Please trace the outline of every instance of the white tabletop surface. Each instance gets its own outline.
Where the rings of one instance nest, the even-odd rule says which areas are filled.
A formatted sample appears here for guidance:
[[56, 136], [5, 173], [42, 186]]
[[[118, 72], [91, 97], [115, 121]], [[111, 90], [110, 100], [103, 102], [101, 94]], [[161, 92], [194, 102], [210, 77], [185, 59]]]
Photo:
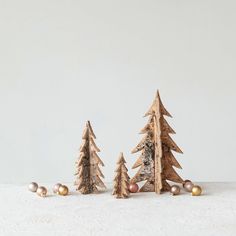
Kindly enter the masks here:
[[[74, 187], [71, 187], [71, 195], [64, 197], [53, 195], [49, 190], [49, 196], [45, 198], [41, 198], [27, 190], [27, 186], [5, 185], [0, 185], [0, 236], [17, 235], [31, 236], [38, 235], [63, 235], [67, 236], [106, 235], [140, 235], [145, 236], [150, 235], [163, 236], [161, 235], [174, 236], [180, 235], [183, 236], [236, 236], [236, 183], [200, 183], [205, 193], [199, 197], [194, 197], [183, 191], [181, 195], [177, 196], [172, 196], [168, 193], [157, 195], [154, 193], [142, 193], [134, 194], [128, 199], [115, 199], [111, 194], [111, 186], [106, 192], [98, 194], [84, 195], [79, 194], [74, 191]], [[50, 189], [54, 184], [44, 184]]]

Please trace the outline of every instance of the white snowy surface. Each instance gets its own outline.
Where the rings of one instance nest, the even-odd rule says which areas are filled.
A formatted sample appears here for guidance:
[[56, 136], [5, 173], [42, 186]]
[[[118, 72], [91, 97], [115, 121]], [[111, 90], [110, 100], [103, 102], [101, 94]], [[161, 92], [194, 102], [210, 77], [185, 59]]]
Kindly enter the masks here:
[[[111, 184], [106, 192], [95, 195], [81, 195], [72, 190], [69, 196], [63, 197], [52, 194], [45, 198], [40, 198], [35, 194], [28, 191], [26, 186], [0, 185], [0, 236], [17, 235], [31, 236], [44, 235], [63, 235], [67, 236], [106, 235], [140, 235], [145, 236], [150, 235], [163, 236], [161, 235], [174, 236], [178, 235], [185, 236], [236, 236], [236, 183], [205, 183], [200, 185], [204, 188], [204, 195], [197, 197], [193, 197], [189, 194], [182, 191], [182, 194], [178, 196], [172, 196], [168, 193], [158, 196], [153, 193], [142, 193], [134, 194], [128, 199], [115, 199], [111, 194]], [[45, 186], [49, 188], [54, 184], [46, 184]]]

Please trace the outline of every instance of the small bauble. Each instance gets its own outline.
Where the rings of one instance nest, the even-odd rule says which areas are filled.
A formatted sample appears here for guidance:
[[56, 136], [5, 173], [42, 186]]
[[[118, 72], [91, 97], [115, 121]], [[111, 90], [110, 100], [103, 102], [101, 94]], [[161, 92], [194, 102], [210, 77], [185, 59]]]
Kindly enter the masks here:
[[195, 185], [194, 187], [193, 185], [192, 192], [192, 196], [200, 196], [202, 192], [202, 190], [200, 186]]
[[171, 186], [171, 187], [170, 191], [172, 195], [179, 195], [180, 193], [180, 187], [178, 185], [175, 185]]
[[59, 195], [64, 196], [68, 195], [69, 191], [68, 187], [64, 185], [61, 185], [58, 190]]
[[57, 194], [59, 194], [59, 189], [61, 185], [62, 187], [62, 184], [58, 183], [53, 187], [53, 192]]
[[38, 184], [34, 182], [33, 182], [31, 183], [30, 183], [28, 187], [29, 191], [34, 192], [36, 192], [38, 188]]
[[135, 183], [131, 183], [129, 186], [129, 191], [132, 193], [137, 193], [139, 189], [139, 186]]
[[189, 192], [191, 192], [193, 187], [194, 186], [192, 182], [186, 182], [184, 185], [184, 189]]
[[46, 197], [47, 193], [47, 189], [45, 187], [41, 186], [39, 188], [38, 186], [37, 193], [40, 197]]
[[183, 188], [184, 186], [187, 182], [191, 182], [193, 181], [186, 179], [188, 180], [184, 180], [182, 184]]

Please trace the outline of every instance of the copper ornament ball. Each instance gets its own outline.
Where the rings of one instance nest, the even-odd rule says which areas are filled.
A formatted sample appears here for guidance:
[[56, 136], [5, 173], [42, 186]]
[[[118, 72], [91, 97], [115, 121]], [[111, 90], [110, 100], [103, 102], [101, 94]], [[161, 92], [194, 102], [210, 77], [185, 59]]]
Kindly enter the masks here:
[[64, 196], [68, 195], [69, 191], [68, 187], [64, 185], [61, 185], [58, 190], [59, 195]]
[[37, 193], [40, 197], [46, 197], [47, 193], [47, 189], [45, 187], [41, 186], [39, 188], [38, 186]]
[[133, 183], [129, 185], [129, 191], [132, 193], [137, 193], [139, 189], [139, 186], [135, 183]]
[[38, 188], [38, 184], [34, 182], [33, 182], [31, 183], [30, 183], [28, 187], [29, 191], [34, 192], [36, 192]]
[[54, 185], [53, 190], [54, 193], [59, 194], [59, 189], [61, 185], [62, 187], [62, 184], [58, 183]]
[[175, 185], [171, 186], [171, 187], [170, 191], [172, 195], [179, 195], [180, 193], [180, 187], [178, 185]]
[[202, 190], [200, 186], [195, 185], [194, 187], [193, 185], [192, 192], [192, 196], [200, 196], [202, 192]]
[[192, 189], [194, 185], [192, 182], [186, 182], [184, 185], [184, 189], [189, 192], [192, 192]]

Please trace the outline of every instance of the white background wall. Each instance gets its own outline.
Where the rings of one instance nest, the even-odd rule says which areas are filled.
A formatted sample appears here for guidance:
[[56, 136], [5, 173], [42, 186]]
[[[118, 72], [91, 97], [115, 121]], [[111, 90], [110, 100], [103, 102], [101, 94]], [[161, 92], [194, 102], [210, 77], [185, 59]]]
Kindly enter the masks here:
[[[86, 120], [90, 119], [97, 137], [97, 143], [102, 151], [100, 155], [107, 166], [103, 169], [107, 182], [112, 180], [116, 161], [120, 151], [124, 153], [130, 168], [138, 156], [130, 154], [131, 149], [138, 143], [142, 136], [137, 134], [148, 120], [142, 117], [153, 100], [156, 89], [160, 89], [163, 102], [173, 117], [169, 122], [177, 133], [173, 138], [184, 151], [184, 155], [176, 155], [184, 170], [178, 172], [185, 178], [189, 178], [195, 181], [236, 181], [235, 132], [236, 113], [235, 109], [236, 43], [236, 4], [234, 0], [170, 1], [144, 1], [130, 0], [114, 1], [108, 0], [92, 1], [66, 0], [62, 1], [44, 0], [39, 1], [27, 0], [0, 0], [0, 179], [0, 183], [22, 183], [34, 180], [39, 182], [74, 181], [75, 162], [81, 141], [82, 130]], [[136, 172], [130, 171], [131, 176]]]

